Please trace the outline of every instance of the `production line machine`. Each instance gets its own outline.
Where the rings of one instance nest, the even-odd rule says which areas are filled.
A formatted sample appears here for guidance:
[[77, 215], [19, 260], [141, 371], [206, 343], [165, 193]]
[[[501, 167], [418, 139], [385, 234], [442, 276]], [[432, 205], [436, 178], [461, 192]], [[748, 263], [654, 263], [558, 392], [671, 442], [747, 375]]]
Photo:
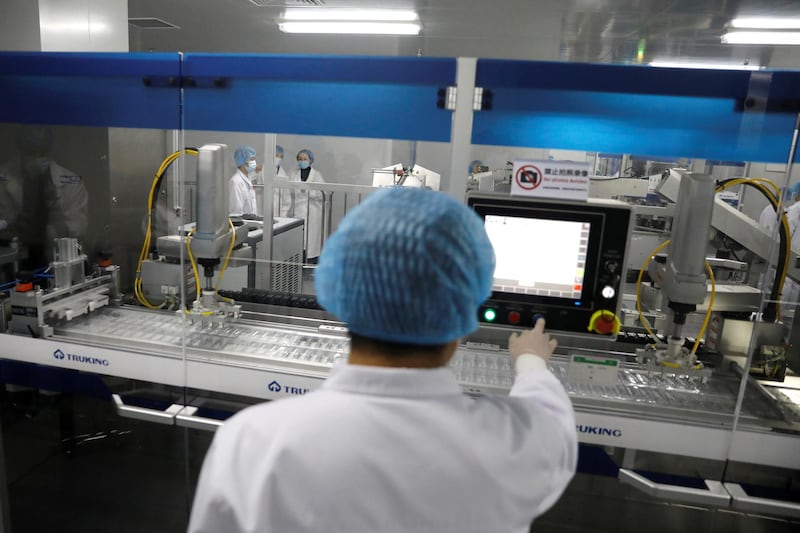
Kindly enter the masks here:
[[[531, 326], [542, 316], [559, 340], [559, 349], [548, 367], [564, 384], [574, 403], [581, 442], [716, 460], [733, 460], [800, 470], [800, 404], [780, 383], [766, 384], [746, 375], [744, 360], [728, 358], [719, 340], [696, 329], [692, 319], [709, 310], [710, 285], [706, 277], [707, 239], [698, 228], [717, 228], [732, 216], [714, 207], [714, 180], [700, 174], [676, 173], [663, 186], [665, 196], [675, 199], [670, 250], [648, 270], [653, 283], [644, 291], [625, 282], [636, 207], [609, 200], [559, 201], [470, 192], [467, 202], [483, 219], [498, 260], [492, 295], [479, 310], [480, 329], [462, 343], [450, 364], [465, 392], [472, 394], [507, 394], [515, 373], [506, 349], [509, 332]], [[88, 280], [72, 279], [70, 297], [94, 298], [94, 287], [109, 280], [108, 296], [70, 316], [53, 310], [48, 295], [65, 289], [38, 290], [39, 298], [30, 300], [24, 313], [13, 311], [2, 351], [3, 358], [132, 379], [195, 391], [271, 400], [305, 393], [320, 386], [332, 366], [348, 356], [348, 340], [345, 327], [320, 309], [311, 295], [259, 289], [225, 290], [218, 281], [238, 258], [252, 258], [252, 226], [246, 221], [237, 226], [228, 217], [223, 165], [224, 146], [208, 144], [199, 150], [197, 220], [180, 235], [157, 238], [158, 259], [143, 260], [177, 267], [153, 265], [141, 269], [143, 285], [168, 296], [181, 295], [190, 302], [193, 287], [201, 287], [198, 299], [172, 311], [150, 291], [149, 307], [121, 304], [111, 273], [100, 273]], [[128, 406], [116, 395], [121, 415], [212, 430], [222, 422], [199, 414], [198, 406], [189, 402], [170, 405], [164, 413]], [[787, 348], [790, 331], [783, 322], [750, 321], [760, 354], [763, 346]], [[179, 284], [145, 282], [147, 269], [170, 269]], [[30, 334], [28, 309], [36, 309], [36, 335]], [[637, 292], [635, 315], [629, 308], [631, 289]], [[796, 362], [789, 361], [787, 379], [795, 379]], [[734, 413], [739, 413], [738, 430], [732, 433]], [[650, 301], [653, 309], [641, 310], [642, 300]], [[751, 299], [743, 309], [753, 311]]]

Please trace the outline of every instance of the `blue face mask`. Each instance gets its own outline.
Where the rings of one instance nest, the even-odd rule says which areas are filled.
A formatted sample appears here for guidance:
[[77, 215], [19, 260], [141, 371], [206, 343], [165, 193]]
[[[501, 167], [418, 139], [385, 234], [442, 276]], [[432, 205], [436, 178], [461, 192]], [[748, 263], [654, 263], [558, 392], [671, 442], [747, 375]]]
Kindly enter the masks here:
[[298, 167], [302, 170], [308, 169], [310, 166], [310, 162], [306, 160], [300, 160], [302, 161], [298, 161]]

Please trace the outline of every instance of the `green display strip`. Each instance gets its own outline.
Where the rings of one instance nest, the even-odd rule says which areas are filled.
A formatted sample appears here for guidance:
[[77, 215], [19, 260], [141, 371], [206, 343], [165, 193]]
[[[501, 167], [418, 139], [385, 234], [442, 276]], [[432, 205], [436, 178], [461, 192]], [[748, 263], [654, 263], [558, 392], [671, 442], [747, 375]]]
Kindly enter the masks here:
[[573, 356], [572, 362], [579, 363], [591, 364], [609, 366], [617, 367], [619, 365], [619, 361], [615, 359], [596, 359], [580, 356]]

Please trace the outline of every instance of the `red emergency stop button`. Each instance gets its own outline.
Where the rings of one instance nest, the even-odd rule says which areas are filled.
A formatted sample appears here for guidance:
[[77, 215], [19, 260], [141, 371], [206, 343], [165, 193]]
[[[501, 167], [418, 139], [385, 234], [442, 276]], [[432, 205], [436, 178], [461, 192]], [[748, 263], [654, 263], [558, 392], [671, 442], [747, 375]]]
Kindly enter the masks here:
[[518, 324], [520, 320], [520, 313], [516, 311], [512, 311], [508, 313], [508, 322], [511, 324]]

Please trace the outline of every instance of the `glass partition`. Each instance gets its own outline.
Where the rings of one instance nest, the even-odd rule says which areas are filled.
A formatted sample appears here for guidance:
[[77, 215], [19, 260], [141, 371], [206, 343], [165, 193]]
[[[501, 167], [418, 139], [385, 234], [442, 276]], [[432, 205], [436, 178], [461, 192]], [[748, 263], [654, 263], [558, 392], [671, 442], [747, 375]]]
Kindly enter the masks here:
[[[0, 167], [0, 329], [2, 333], [2, 419], [11, 527], [15, 530], [107, 530], [124, 520], [152, 530], [181, 530], [188, 500], [185, 496], [183, 437], [163, 422], [171, 405], [183, 405], [185, 385], [180, 341], [155, 370], [141, 361], [149, 345], [125, 342], [119, 332], [131, 325], [119, 314], [125, 306], [139, 305], [135, 296], [137, 265], [148, 221], [148, 194], [159, 164], [174, 148], [180, 127], [179, 54], [0, 54]], [[114, 510], [115, 517], [88, 508], [78, 502], [78, 495]], [[151, 510], [160, 506], [178, 521], [157, 519]], [[51, 501], [48, 513], [40, 513], [41, 497]], [[156, 472], [162, 483], [155, 483], [148, 473]], [[171, 333], [180, 340], [180, 329]]]
[[[550, 365], [574, 399], [581, 443], [605, 447], [621, 480], [688, 503], [725, 508], [735, 499], [729, 491], [774, 488], [796, 476], [797, 372], [794, 280], [800, 279], [789, 225], [761, 223], [774, 201], [779, 212], [792, 200], [781, 191], [798, 178], [784, 163], [791, 157], [795, 116], [791, 111], [800, 77], [788, 72], [705, 72], [625, 66], [477, 60], [475, 87], [454, 87], [468, 61], [451, 59], [182, 54], [0, 54], [0, 296], [1, 368], [6, 390], [3, 437], [37, 444], [11, 468], [11, 516], [29, 516], [24, 503], [42, 486], [69, 493], [74, 471], [54, 483], [32, 475], [44, 454], [55, 469], [62, 458], [51, 449], [115, 451], [107, 462], [120, 465], [143, 448], [164, 478], [163, 489], [184, 494], [175, 524], [151, 529], [183, 531], [193, 484], [214, 429], [244, 405], [313, 391], [349, 349], [344, 326], [320, 308], [314, 294], [315, 259], [342, 218], [379, 187], [401, 185], [448, 191], [493, 217], [525, 215], [537, 221], [575, 223], [574, 283], [536, 288], [520, 298], [501, 283], [480, 314], [482, 328], [461, 345], [451, 365], [466, 393], [507, 393], [514, 373], [505, 349], [509, 332], [542, 314], [558, 326], [559, 352]], [[547, 178], [577, 182], [580, 198], [540, 200], [519, 195]], [[475, 104], [470, 135], [455, 130], [452, 96], [459, 93], [455, 112]], [[23, 422], [46, 414], [59, 435], [31, 441], [38, 427]], [[534, 253], [536, 265], [564, 257], [565, 243], [551, 240], [551, 247]], [[665, 489], [660, 474], [691, 479], [682, 490]], [[117, 475], [135, 487], [150, 479], [122, 468]], [[128, 504], [119, 515], [147, 519], [147, 508]], [[531, 231], [515, 249], [535, 249], [542, 236]], [[91, 529], [106, 529], [102, 517], [90, 514]]]
[[[558, 335], [563, 359], [552, 363], [575, 403], [582, 442], [627, 451], [614, 455], [620, 480], [668, 499], [740, 510], [757, 509], [743, 496], [734, 496], [724, 485], [736, 477], [764, 499], [797, 476], [797, 404], [793, 392], [793, 313], [798, 298], [792, 291], [796, 251], [790, 252], [791, 227], [783, 237], [779, 224], [764, 225], [761, 213], [774, 201], [779, 213], [793, 201], [781, 193], [800, 176], [784, 164], [796, 157], [793, 135], [796, 119], [790, 93], [800, 82], [791, 72], [710, 72], [630, 66], [558, 64], [478, 60], [476, 86], [490, 97], [474, 115], [469, 167], [471, 195], [528, 195], [549, 209], [552, 203], [570, 204], [569, 195], [556, 183], [572, 176], [585, 197], [574, 206], [581, 213], [612, 200], [630, 206], [632, 225], [623, 265], [613, 265], [625, 289], [618, 309], [612, 309], [620, 331], [599, 330], [590, 323]], [[491, 321], [484, 316], [484, 337], [501, 343], [504, 327], [526, 313], [525, 305], [494, 288]], [[540, 297], [529, 304], [555, 321], [566, 312]], [[761, 511], [785, 517], [797, 509], [763, 501]], [[563, 201], [534, 190], [542, 184], [560, 188]], [[599, 277], [609, 268], [598, 256], [585, 259], [588, 273], [592, 262], [599, 262]], [[614, 372], [585, 372], [586, 364], [611, 366]], [[699, 289], [690, 297], [690, 274], [692, 268]], [[558, 254], [552, 249], [541, 249], [543, 262]], [[777, 288], [788, 272], [782, 293]]]

